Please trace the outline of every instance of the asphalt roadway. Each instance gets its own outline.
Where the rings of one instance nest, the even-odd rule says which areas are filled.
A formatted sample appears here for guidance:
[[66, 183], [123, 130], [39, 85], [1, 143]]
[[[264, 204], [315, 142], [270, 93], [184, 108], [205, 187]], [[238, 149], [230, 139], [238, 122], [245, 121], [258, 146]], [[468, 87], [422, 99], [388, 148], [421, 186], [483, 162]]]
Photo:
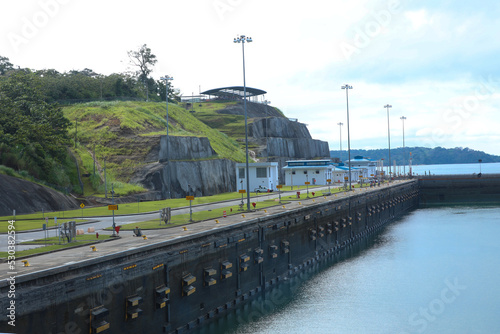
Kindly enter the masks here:
[[[45, 246], [43, 245], [19, 245], [20, 243], [57, 236], [57, 229], [51, 228], [46, 231], [39, 229], [27, 231], [16, 232], [16, 250], [23, 250]], [[79, 220], [84, 219], [89, 221], [77, 224], [77, 228], [84, 229], [86, 234], [89, 227], [93, 227], [98, 234], [112, 234], [112, 231], [105, 231], [104, 229], [113, 226], [113, 216], [104, 216], [102, 217], [78, 217]], [[115, 226], [158, 219], [160, 225], [160, 216], [159, 212], [146, 213], [130, 215], [117, 215], [115, 212]], [[203, 211], [209, 209], [214, 210], [230, 206], [235, 206], [241, 203], [241, 199], [210, 203], [197, 205], [192, 207], [192, 212]], [[272, 193], [264, 193], [250, 197], [252, 201], [257, 203], [265, 199], [272, 199], [280, 197], [277, 191]], [[172, 215], [189, 214], [189, 206], [172, 209]], [[7, 234], [0, 234], [0, 249], [7, 249], [7, 244], [8, 238]], [[296, 195], [296, 191], [281, 192], [281, 197]], [[309, 191], [323, 191], [328, 190], [328, 187], [314, 187]], [[300, 189], [302, 197], [306, 196], [306, 189]], [[127, 231], [121, 231], [120, 235], [133, 232]], [[246, 197], [245, 195], [244, 202], [246, 209]]]
[[[53, 268], [72, 264], [96, 258], [110, 254], [123, 252], [140, 247], [183, 237], [204, 231], [217, 229], [229, 225], [269, 215], [286, 212], [302, 206], [332, 201], [350, 196], [361, 191], [368, 192], [381, 188], [379, 187], [367, 187], [360, 190], [356, 189], [354, 193], [341, 193], [337, 195], [323, 196], [308, 199], [304, 198], [299, 201], [293, 201], [287, 204], [270, 207], [265, 210], [256, 210], [249, 212], [244, 212], [245, 218], [241, 213], [230, 215], [225, 218], [219, 218], [217, 223], [215, 219], [174, 227], [142, 231], [148, 238], [136, 237], [132, 231], [123, 231], [119, 233], [120, 238], [107, 242], [103, 242], [96, 244], [97, 251], [92, 251], [89, 245], [64, 250], [46, 254], [32, 256], [28, 258], [30, 266], [25, 268], [17, 258], [14, 270], [6, 263], [0, 263], [0, 280], [6, 279], [14, 272], [17, 277]], [[132, 216], [115, 216], [115, 221], [117, 225], [142, 221], [157, 217], [159, 218], [159, 212]], [[234, 201], [214, 203], [193, 207], [193, 211], [206, 210], [208, 205], [211, 209], [224, 207], [241, 203], [241, 199]], [[100, 233], [111, 233], [108, 231], [102, 231], [102, 228], [111, 226], [111, 218], [100, 218], [99, 222], [84, 225], [85, 227], [92, 226]], [[16, 241], [38, 238], [43, 238], [43, 231], [16, 233]], [[174, 211], [177, 214], [189, 212], [189, 207]], [[3, 243], [2, 249], [7, 249], [5, 240], [7, 235], [2, 235]], [[314, 189], [314, 191], [328, 190], [328, 186]], [[392, 181], [393, 185], [410, 181]], [[274, 193], [265, 196], [277, 198], [278, 194]], [[295, 192], [282, 193], [282, 196], [289, 196]], [[16, 250], [20, 250], [20, 246], [16, 246]]]

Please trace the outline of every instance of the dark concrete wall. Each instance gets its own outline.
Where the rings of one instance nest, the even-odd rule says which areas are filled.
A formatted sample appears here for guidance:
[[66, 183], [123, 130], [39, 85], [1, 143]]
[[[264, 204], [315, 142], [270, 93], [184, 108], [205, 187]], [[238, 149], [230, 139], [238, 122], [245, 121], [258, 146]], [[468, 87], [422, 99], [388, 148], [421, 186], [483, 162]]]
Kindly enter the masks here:
[[[202, 325], [234, 308], [241, 303], [308, 268], [321, 259], [330, 257], [391, 221], [396, 217], [416, 207], [418, 203], [418, 190], [416, 181], [389, 188], [384, 187], [370, 193], [359, 193], [350, 197], [304, 207], [189, 236], [180, 240], [172, 240], [99, 258], [91, 261], [77, 263], [17, 278], [16, 287], [17, 322], [16, 331], [20, 333], [88, 333], [91, 326], [91, 313], [98, 308], [107, 310], [108, 314], [92, 320], [94, 325], [100, 321], [105, 321], [110, 326], [106, 333], [147, 333], [174, 332], [181, 333]], [[170, 292], [164, 308], [158, 308], [156, 290], [168, 285]], [[0, 282], [1, 297], [0, 304], [5, 311], [8, 301], [6, 294], [8, 288], [6, 282]], [[231, 277], [224, 278], [223, 265], [230, 262]], [[191, 286], [197, 290], [187, 297], [184, 292], [185, 286]], [[142, 310], [134, 320], [132, 311], [137, 308]], [[196, 280], [187, 284], [183, 281], [192, 275]], [[134, 307], [132, 298], [140, 297], [140, 303]], [[0, 331], [9, 329], [5, 323], [0, 323]], [[209, 286], [209, 277], [217, 282]]]
[[476, 204], [500, 204], [500, 174], [484, 174], [480, 175], [477, 174], [473, 175], [436, 175], [423, 177], [419, 177], [418, 181], [421, 192], [421, 204], [430, 206], [435, 205], [444, 205], [461, 203]]

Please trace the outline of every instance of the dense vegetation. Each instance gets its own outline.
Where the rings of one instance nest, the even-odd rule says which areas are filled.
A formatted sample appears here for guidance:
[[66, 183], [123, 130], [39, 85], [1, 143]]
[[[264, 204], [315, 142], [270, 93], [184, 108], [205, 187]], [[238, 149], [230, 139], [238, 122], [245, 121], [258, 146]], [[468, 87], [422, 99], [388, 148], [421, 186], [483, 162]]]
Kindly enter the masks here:
[[[480, 151], [460, 147], [448, 149], [440, 147], [433, 148], [417, 147], [406, 147], [405, 149], [401, 148], [391, 149], [391, 161], [396, 160], [397, 165], [403, 165], [405, 160], [407, 165], [411, 153], [413, 165], [428, 164], [446, 164], [469, 163], [476, 163], [481, 159], [483, 163], [494, 162], [500, 162], [500, 156], [491, 155]], [[355, 156], [362, 156], [378, 160], [380, 159], [389, 160], [388, 149], [379, 149], [369, 150], [351, 149], [351, 159]], [[345, 150], [341, 152], [337, 150], [333, 150], [329, 152], [331, 157], [337, 157], [342, 156], [342, 160], [347, 160], [347, 153]]]
[[[0, 82], [0, 164], [17, 171], [23, 176], [36, 178], [57, 187], [63, 187], [70, 191], [71, 185], [72, 163], [67, 151], [66, 146], [69, 142], [67, 129], [70, 123], [64, 116], [60, 107], [54, 104], [47, 103], [41, 89], [41, 83], [39, 77], [27, 70], [20, 70], [12, 73]], [[4, 168], [7, 173], [12, 173], [12, 171]]]
[[[75, 161], [83, 162], [73, 140], [76, 124], [70, 122], [59, 105], [79, 103], [87, 101], [120, 100], [135, 100], [166, 101], [167, 90], [164, 82], [155, 80], [149, 76], [152, 67], [155, 63], [155, 57], [145, 44], [138, 51], [128, 51], [131, 66], [137, 70], [107, 75], [101, 75], [89, 69], [77, 70], [61, 73], [53, 69], [31, 70], [14, 66], [8, 58], [0, 56], [0, 172], [39, 182], [66, 191], [82, 192]], [[168, 84], [168, 100], [174, 102], [179, 100], [179, 91]], [[70, 151], [68, 147], [75, 147], [74, 152]]]

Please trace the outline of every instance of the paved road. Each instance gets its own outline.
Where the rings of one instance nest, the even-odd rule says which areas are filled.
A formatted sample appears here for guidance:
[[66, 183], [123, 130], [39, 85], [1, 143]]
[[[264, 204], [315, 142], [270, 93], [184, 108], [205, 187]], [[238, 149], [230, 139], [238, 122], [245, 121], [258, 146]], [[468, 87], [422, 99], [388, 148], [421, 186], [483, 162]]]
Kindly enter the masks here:
[[[92, 227], [100, 234], [111, 234], [111, 231], [105, 231], [104, 229], [112, 226], [113, 218], [109, 216], [104, 217], [83, 217], [83, 219], [88, 219], [90, 223], [85, 223], [78, 226], [84, 229], [86, 233], [88, 227]], [[157, 219], [160, 224], [158, 211], [153, 213], [146, 213], [138, 215], [115, 215], [115, 225], [121, 225]], [[235, 206], [241, 204], [241, 199], [228, 201], [210, 203], [193, 206], [191, 211], [195, 212], [207, 210], [207, 208], [214, 210], [230, 206]], [[16, 241], [18, 244], [23, 242], [36, 240], [45, 238], [46, 232], [38, 230], [36, 231], [16, 232]], [[266, 193], [251, 197], [251, 201], [257, 203], [257, 209], [259, 202], [268, 199], [277, 199], [280, 195], [276, 192], [271, 193]], [[173, 209], [172, 215], [189, 214], [189, 206]], [[8, 238], [6, 234], [0, 234], [0, 250], [6, 250]], [[15, 249], [20, 250], [29, 249], [44, 246], [30, 245], [18, 245]], [[52, 237], [57, 236], [56, 228], [47, 230], [47, 237]], [[294, 195], [296, 195], [296, 191], [289, 191], [281, 193], [282, 198]], [[315, 191], [328, 191], [328, 187], [316, 187], [309, 190], [310, 192]], [[306, 196], [306, 189], [300, 189], [301, 197]], [[120, 235], [128, 234], [132, 235], [132, 231], [121, 231]], [[246, 209], [246, 195], [243, 200]]]

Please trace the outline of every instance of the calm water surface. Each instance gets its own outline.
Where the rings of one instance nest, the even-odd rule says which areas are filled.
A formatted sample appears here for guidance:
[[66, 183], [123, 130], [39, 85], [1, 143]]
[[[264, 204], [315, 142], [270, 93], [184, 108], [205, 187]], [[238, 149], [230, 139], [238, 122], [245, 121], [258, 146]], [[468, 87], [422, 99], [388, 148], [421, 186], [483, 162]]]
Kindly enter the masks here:
[[[479, 172], [484, 173], [500, 173], [500, 163], [471, 163], [467, 164], [451, 164], [429, 165], [422, 165], [412, 166], [412, 173], [420, 175], [425, 175], [425, 173], [429, 174], [429, 172], [434, 175], [451, 174], [478, 174]], [[409, 167], [406, 165], [406, 171], [409, 171]]]
[[500, 333], [500, 207], [445, 207], [419, 209], [391, 224], [382, 232], [357, 249], [351, 251], [333, 264], [324, 265], [284, 285], [241, 309], [234, 312], [201, 330], [201, 334], [216, 333], [248, 334], [269, 333], [495, 333]]

